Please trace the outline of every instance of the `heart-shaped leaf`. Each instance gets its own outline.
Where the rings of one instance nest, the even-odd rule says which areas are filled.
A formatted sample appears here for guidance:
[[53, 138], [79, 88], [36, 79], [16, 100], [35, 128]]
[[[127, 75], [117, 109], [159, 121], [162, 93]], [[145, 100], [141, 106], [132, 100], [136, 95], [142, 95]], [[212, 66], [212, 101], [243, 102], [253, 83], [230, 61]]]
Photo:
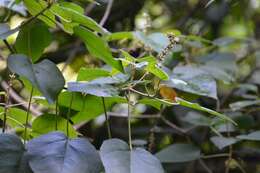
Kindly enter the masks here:
[[50, 103], [53, 103], [57, 97], [59, 93], [63, 88], [65, 84], [65, 82], [64, 78], [62, 74], [53, 62], [46, 60], [41, 61], [40, 63], [34, 64], [24, 55], [18, 54], [13, 54], [8, 57], [7, 63], [10, 70], [15, 73], [26, 78], [31, 82], [34, 87], [38, 88]]
[[1, 134], [0, 137], [0, 173], [31, 173], [31, 171], [29, 167], [28, 168], [28, 163], [26, 160], [25, 154], [25, 149], [20, 139], [20, 138], [15, 135], [9, 134]]
[[160, 159], [161, 162], [170, 163], [186, 162], [196, 160], [200, 158], [200, 149], [193, 145], [189, 144], [173, 144], [159, 152], [155, 155]]
[[132, 150], [133, 151], [130, 150], [128, 144], [121, 140], [117, 139], [113, 139], [105, 141], [104, 142], [101, 147], [100, 152], [102, 161], [105, 168], [105, 172], [108, 173], [163, 173], [164, 171], [159, 160], [150, 153], [147, 151], [141, 148], [137, 148]]
[[98, 153], [93, 145], [86, 139], [82, 138], [78, 138], [70, 140], [61, 132], [54, 132], [41, 136], [30, 141], [27, 146], [28, 147], [29, 163], [34, 173], [73, 173], [71, 172], [80, 173], [97, 173], [102, 171], [103, 167]]
[[260, 141], [260, 131], [257, 131], [253, 132], [247, 135], [241, 135], [237, 136], [238, 139], [247, 140], [256, 141]]

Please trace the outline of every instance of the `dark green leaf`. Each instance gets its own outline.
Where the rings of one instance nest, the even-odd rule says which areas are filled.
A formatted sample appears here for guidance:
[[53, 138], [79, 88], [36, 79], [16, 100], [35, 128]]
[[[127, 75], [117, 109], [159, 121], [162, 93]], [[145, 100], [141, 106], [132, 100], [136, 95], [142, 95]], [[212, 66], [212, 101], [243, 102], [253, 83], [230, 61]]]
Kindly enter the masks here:
[[201, 111], [206, 112], [210, 114], [218, 117], [224, 120], [226, 120], [234, 124], [236, 124], [232, 119], [225, 115], [212, 110], [201, 106], [197, 103], [192, 103], [187, 101], [180, 98], [176, 98], [177, 103], [179, 103], [179, 105], [189, 108]]
[[28, 146], [27, 144], [29, 159], [29, 163], [34, 173], [73, 173], [71, 172], [80, 173], [96, 173], [101, 172], [102, 168], [102, 164], [98, 153], [95, 148], [87, 139], [83, 138], [78, 138], [70, 140], [61, 132], [52, 132], [29, 141]]
[[193, 145], [189, 144], [173, 144], [175, 145], [171, 145], [157, 153], [156, 155], [160, 160], [162, 162], [168, 163], [172, 163], [187, 162], [199, 159], [201, 155], [200, 154], [200, 149]]
[[98, 58], [102, 60], [109, 65], [113, 67], [121, 72], [124, 72], [121, 62], [117, 60], [113, 57], [109, 47], [108, 46], [104, 40], [96, 35], [92, 32], [82, 27], [75, 27], [74, 30], [75, 34], [81, 38], [84, 41], [87, 48], [91, 55]]
[[231, 138], [223, 137], [215, 136], [217, 137], [211, 137], [210, 139], [214, 145], [220, 149], [220, 150], [224, 148], [233, 144], [237, 143], [239, 140], [235, 138]]
[[31, 171], [29, 167], [26, 165], [28, 164], [25, 159], [26, 159], [24, 153], [25, 153], [25, 149], [20, 139], [20, 138], [15, 135], [9, 134], [1, 134], [0, 137], [0, 173], [31, 173]]
[[217, 88], [215, 80], [208, 74], [202, 70], [201, 71], [198, 67], [194, 67], [189, 65], [187, 66], [181, 66], [174, 68], [174, 69], [171, 76], [170, 75], [170, 80], [165, 82], [166, 85], [180, 90], [198, 95], [210, 97], [216, 99], [217, 99]]
[[257, 131], [253, 132], [247, 135], [240, 135], [236, 137], [239, 139], [245, 140], [260, 141], [260, 131]]
[[102, 84], [94, 82], [69, 82], [68, 85], [68, 90], [74, 92], [80, 92], [85, 94], [89, 94], [101, 97], [110, 97], [117, 96], [119, 93], [117, 89], [111, 85], [106, 84]]
[[121, 140], [117, 139], [112, 139], [110, 140], [104, 141], [101, 147], [100, 152], [102, 161], [105, 168], [106, 173], [160, 173], [164, 173], [164, 171], [159, 160], [150, 153], [147, 151], [141, 148], [137, 148], [130, 151], [128, 144]]
[[51, 42], [52, 38], [47, 26], [45, 24], [37, 22], [32, 22], [21, 28], [16, 40], [15, 47], [18, 52], [19, 53], [24, 54], [31, 58], [33, 62], [37, 61], [41, 56], [44, 50]]
[[7, 61], [8, 67], [11, 71], [28, 79], [32, 83], [34, 87], [38, 88], [50, 103], [53, 103], [62, 89], [65, 83], [63, 76], [55, 64], [48, 60], [44, 60], [41, 62], [36, 64], [32, 64], [30, 60], [25, 56], [20, 54], [15, 54], [9, 56]]

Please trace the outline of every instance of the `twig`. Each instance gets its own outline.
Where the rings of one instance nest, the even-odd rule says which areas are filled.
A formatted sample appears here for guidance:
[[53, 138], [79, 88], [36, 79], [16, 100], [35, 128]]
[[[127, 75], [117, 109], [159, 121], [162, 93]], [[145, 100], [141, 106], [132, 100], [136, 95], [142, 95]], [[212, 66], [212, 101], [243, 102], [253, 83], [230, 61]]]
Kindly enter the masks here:
[[66, 128], [68, 138], [69, 136], [69, 122], [71, 114], [72, 105], [73, 101], [74, 93], [71, 93], [71, 96], [69, 108], [67, 115], [67, 123]]
[[113, 0], [109, 0], [107, 6], [106, 10], [100, 22], [98, 23], [102, 26], [104, 26], [104, 25], [106, 22], [110, 14], [112, 8], [113, 2]]
[[[158, 119], [161, 117], [157, 114], [153, 115], [147, 115], [133, 116], [129, 117], [132, 119], [148, 119], [155, 118], [153, 119]], [[111, 112], [109, 112], [107, 113], [110, 118], [110, 116], [112, 117], [127, 118], [127, 114], [123, 114]]]
[[213, 173], [212, 169], [211, 171], [210, 169], [202, 159], [199, 159], [199, 161], [200, 165], [204, 168], [207, 173]]
[[[28, 108], [28, 103], [24, 104], [20, 104], [26, 102], [25, 101], [24, 98], [23, 98], [19, 95], [11, 88], [10, 89], [10, 93], [9, 91], [10, 96], [14, 101], [18, 103], [26, 109]], [[42, 114], [42, 113], [35, 105], [31, 105], [30, 112], [35, 115], [37, 116]], [[8, 85], [6, 81], [2, 81], [1, 83], [1, 87], [6, 91], [8, 90]]]
[[188, 131], [181, 128], [169, 121], [170, 120], [164, 119], [166, 118], [162, 116], [161, 119], [163, 122], [169, 126], [182, 134], [186, 134], [187, 132]]

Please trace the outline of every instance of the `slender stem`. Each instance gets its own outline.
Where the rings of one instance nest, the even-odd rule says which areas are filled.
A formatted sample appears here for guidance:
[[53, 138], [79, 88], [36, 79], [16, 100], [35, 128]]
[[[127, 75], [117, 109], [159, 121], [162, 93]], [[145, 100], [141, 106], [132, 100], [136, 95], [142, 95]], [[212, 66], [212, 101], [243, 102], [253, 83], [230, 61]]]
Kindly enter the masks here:
[[57, 132], [58, 128], [58, 97], [55, 104], [55, 129]]
[[10, 94], [11, 82], [12, 78], [9, 82], [6, 94], [6, 101], [4, 109], [4, 113], [3, 124], [2, 133], [5, 133], [6, 128], [7, 116], [9, 106]]
[[6, 46], [12, 54], [16, 52], [15, 51], [12, 47], [5, 38], [3, 41]]
[[130, 91], [128, 91], [128, 95], [127, 93], [126, 98], [128, 102], [128, 131], [129, 145], [131, 151], [132, 149], [132, 143], [131, 128], [131, 106], [129, 96], [130, 98]]
[[29, 120], [29, 116], [32, 99], [33, 93], [34, 88], [32, 87], [30, 94], [28, 108], [27, 107], [26, 120], [25, 124], [24, 139], [24, 145], [26, 142], [27, 135], [27, 131]]
[[69, 109], [67, 115], [67, 127], [66, 125], [67, 136], [69, 136], [69, 121], [71, 114], [71, 110], [73, 101], [74, 93], [72, 93], [70, 102]]
[[102, 98], [102, 102], [105, 116], [106, 119], [106, 123], [108, 135], [109, 139], [113, 138], [112, 137], [111, 129], [109, 121], [109, 117], [108, 116], [106, 107], [105, 102], [105, 100], [103, 96]]

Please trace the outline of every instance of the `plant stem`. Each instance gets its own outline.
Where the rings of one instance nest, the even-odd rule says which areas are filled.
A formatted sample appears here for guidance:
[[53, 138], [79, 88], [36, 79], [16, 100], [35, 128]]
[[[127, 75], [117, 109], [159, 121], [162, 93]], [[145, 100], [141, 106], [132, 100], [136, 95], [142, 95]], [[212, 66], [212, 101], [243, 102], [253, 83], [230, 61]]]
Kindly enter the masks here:
[[130, 91], [128, 91], [128, 95], [127, 93], [126, 98], [128, 102], [128, 131], [129, 145], [130, 150], [132, 150], [132, 144], [131, 129], [131, 106], [129, 96], [130, 98]]
[[102, 100], [104, 112], [106, 120], [106, 123], [108, 135], [109, 139], [113, 138], [112, 137], [111, 129], [109, 121], [109, 118], [107, 114], [107, 109], [106, 108], [104, 96], [103, 98], [102, 96]]
[[7, 116], [9, 105], [10, 95], [11, 81], [13, 79], [10, 79], [7, 90], [6, 95], [6, 101], [4, 109], [4, 113], [3, 124], [2, 133], [5, 133], [6, 127]]
[[28, 108], [27, 107], [26, 120], [25, 124], [24, 139], [24, 145], [26, 142], [27, 135], [27, 131], [29, 120], [29, 116], [32, 99], [33, 93], [34, 88], [32, 87], [30, 94]]
[[55, 106], [55, 129], [57, 132], [58, 128], [58, 98], [57, 98]]
[[73, 101], [74, 93], [72, 93], [70, 101], [69, 109], [67, 115], [67, 127], [66, 125], [67, 136], [69, 136], [69, 121], [71, 114], [71, 109]]

